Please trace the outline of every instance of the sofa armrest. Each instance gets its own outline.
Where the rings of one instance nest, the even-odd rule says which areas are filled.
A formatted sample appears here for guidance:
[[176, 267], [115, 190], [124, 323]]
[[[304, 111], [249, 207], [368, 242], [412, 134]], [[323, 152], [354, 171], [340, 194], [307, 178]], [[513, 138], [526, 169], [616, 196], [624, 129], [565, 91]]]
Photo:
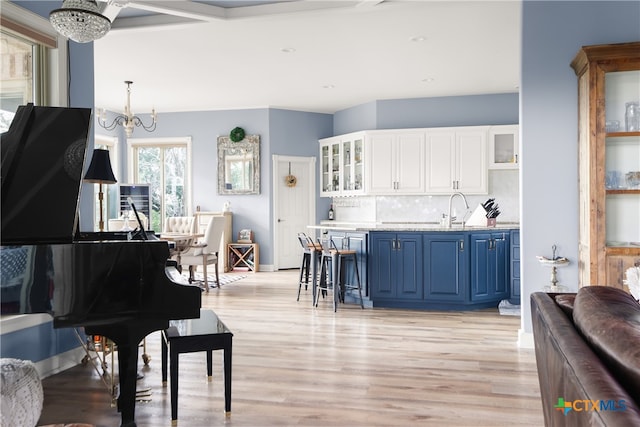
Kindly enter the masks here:
[[[581, 427], [586, 425], [593, 426], [619, 426], [640, 425], [640, 412], [631, 397], [610, 373], [598, 357], [586, 343], [575, 328], [572, 321], [558, 306], [550, 295], [540, 292], [531, 294], [531, 307], [536, 360], [541, 393], [545, 426]], [[625, 404], [624, 410], [601, 410], [570, 411], [566, 414], [555, 407], [561, 397], [565, 402], [584, 401], [611, 401], [617, 404], [622, 400]]]

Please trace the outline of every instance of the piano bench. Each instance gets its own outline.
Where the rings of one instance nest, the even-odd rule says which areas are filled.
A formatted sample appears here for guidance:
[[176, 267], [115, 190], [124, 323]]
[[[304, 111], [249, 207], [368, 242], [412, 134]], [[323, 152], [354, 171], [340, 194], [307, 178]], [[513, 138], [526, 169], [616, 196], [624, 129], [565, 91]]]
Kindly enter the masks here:
[[200, 318], [190, 319], [172, 320], [168, 329], [162, 332], [162, 378], [163, 386], [166, 386], [167, 378], [167, 356], [170, 355], [170, 392], [172, 425], [177, 425], [177, 411], [179, 354], [203, 351], [207, 351], [207, 373], [210, 382], [212, 378], [212, 368], [213, 350], [224, 350], [225, 415], [230, 417], [231, 409], [231, 383], [232, 361], [232, 340], [233, 334], [212, 310], [201, 309]]

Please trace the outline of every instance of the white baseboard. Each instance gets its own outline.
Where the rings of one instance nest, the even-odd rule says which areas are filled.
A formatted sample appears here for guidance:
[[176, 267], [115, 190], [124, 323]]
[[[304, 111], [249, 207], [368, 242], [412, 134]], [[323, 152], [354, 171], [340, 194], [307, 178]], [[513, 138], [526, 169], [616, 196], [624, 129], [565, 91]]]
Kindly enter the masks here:
[[28, 314], [4, 315], [0, 317], [0, 330], [1, 334], [6, 334], [35, 326], [49, 322], [52, 322], [53, 319], [51, 315], [42, 313], [38, 313], [36, 314]]
[[76, 348], [41, 361], [35, 363], [37, 371], [42, 379], [66, 370], [80, 364], [83, 358], [86, 354], [82, 347]]
[[533, 333], [529, 332], [525, 332], [521, 329], [519, 329], [518, 334], [518, 340], [517, 344], [519, 348], [526, 348], [533, 349], [534, 347], [534, 340]]

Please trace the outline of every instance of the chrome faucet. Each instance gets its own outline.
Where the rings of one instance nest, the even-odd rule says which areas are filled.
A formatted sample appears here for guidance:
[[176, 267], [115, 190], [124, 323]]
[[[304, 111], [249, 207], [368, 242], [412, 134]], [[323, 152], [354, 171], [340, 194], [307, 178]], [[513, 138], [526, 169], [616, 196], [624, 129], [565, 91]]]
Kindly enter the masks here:
[[[469, 205], [468, 204], [465, 195], [460, 192], [456, 192], [451, 195], [449, 199], [448, 211], [447, 224], [447, 228], [451, 228], [452, 224], [452, 202], [454, 197], [459, 195], [462, 199], [464, 203], [467, 210], [469, 209]], [[463, 215], [462, 224], [464, 227], [464, 217]], [[466, 217], [466, 212], [465, 215]]]

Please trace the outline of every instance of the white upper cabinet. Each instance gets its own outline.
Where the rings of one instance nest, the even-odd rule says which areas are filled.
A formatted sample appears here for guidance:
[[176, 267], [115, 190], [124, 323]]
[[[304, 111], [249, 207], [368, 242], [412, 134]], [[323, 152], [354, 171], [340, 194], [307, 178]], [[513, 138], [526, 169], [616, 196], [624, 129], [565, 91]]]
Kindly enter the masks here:
[[364, 194], [364, 152], [365, 148], [364, 143], [365, 137], [363, 132], [349, 134], [320, 140], [320, 197], [332, 197]]
[[[488, 155], [487, 142], [490, 126], [470, 126], [463, 127], [411, 129], [377, 130], [358, 132], [320, 140], [320, 197], [334, 197], [358, 195], [399, 195], [450, 194], [454, 192], [462, 192], [468, 194], [488, 194]], [[506, 127], [500, 125], [496, 130], [507, 133]], [[513, 134], [517, 138], [517, 126]], [[517, 148], [517, 139], [513, 146]]]
[[489, 143], [489, 169], [518, 169], [520, 160], [519, 155], [519, 125], [501, 125], [499, 126], [491, 126], [489, 129], [488, 139]]
[[377, 131], [367, 132], [366, 175], [365, 186], [367, 194], [424, 194], [425, 188], [425, 135], [423, 131], [395, 131]]
[[456, 128], [427, 129], [426, 136], [427, 161], [426, 174], [426, 194], [449, 194], [453, 192], [462, 192], [468, 194], [484, 194], [488, 193], [487, 148], [487, 127], [466, 127]]

